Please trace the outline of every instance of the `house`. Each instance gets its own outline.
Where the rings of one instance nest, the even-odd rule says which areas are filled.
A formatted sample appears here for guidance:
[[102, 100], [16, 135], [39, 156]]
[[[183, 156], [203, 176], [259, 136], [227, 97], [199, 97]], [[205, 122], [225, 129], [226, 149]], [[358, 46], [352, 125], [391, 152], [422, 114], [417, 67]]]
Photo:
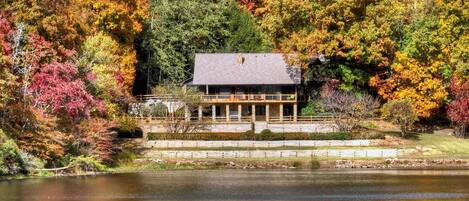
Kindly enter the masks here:
[[198, 107], [196, 112], [192, 112], [191, 117], [199, 120], [208, 119], [213, 121], [226, 122], [234, 122], [259, 121], [274, 122], [291, 121], [296, 122], [298, 118], [298, 105], [299, 101], [298, 92], [298, 86], [301, 82], [301, 69], [290, 65], [285, 61], [283, 53], [203, 53], [195, 55], [194, 74], [193, 80], [186, 85], [195, 87], [203, 93], [202, 102]]

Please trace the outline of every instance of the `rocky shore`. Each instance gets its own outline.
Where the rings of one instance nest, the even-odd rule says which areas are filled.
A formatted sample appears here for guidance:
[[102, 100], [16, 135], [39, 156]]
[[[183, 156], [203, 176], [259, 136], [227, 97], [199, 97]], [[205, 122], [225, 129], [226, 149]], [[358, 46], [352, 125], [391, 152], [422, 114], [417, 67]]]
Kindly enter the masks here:
[[469, 159], [401, 159], [393, 158], [395, 159], [371, 160], [342, 160], [330, 161], [324, 164], [326, 166], [330, 168], [360, 168], [389, 169], [469, 169]]
[[188, 167], [192, 167], [192, 169], [270, 169], [292, 169], [296, 168], [303, 169], [319, 169], [317, 168], [330, 169], [469, 169], [469, 159], [402, 159], [395, 158], [391, 159], [365, 160], [328, 160], [320, 161], [307, 159], [297, 160], [281, 160], [277, 161], [261, 160], [192, 160], [166, 160], [158, 159], [146, 162], [161, 164], [170, 164], [176, 167], [181, 166]]

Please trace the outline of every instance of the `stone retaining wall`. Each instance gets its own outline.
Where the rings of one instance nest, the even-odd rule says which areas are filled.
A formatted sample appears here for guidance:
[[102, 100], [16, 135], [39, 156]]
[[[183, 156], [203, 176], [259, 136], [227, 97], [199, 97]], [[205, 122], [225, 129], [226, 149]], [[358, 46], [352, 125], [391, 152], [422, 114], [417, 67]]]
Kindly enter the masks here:
[[329, 146], [368, 146], [372, 145], [371, 140], [293, 140], [271, 141], [244, 141], [246, 140], [238, 141], [198, 141], [176, 140], [153, 140], [145, 142], [142, 146], [145, 148], [209, 148], [232, 147], [240, 148], [244, 147], [257, 148], [282, 147], [306, 147]]
[[226, 158], [281, 158], [304, 157], [322, 157], [327, 158], [331, 157], [336, 158], [373, 158], [396, 157], [403, 155], [405, 151], [394, 149], [374, 149], [372, 150], [269, 150], [261, 151], [263, 150], [243, 151], [164, 151], [148, 150], [144, 152], [144, 157], [151, 158], [191, 158], [189, 159], [198, 158], [211, 158], [215, 159]]
[[[256, 122], [254, 127], [256, 133], [260, 133], [263, 129], [269, 129], [274, 132], [298, 132], [319, 133], [323, 133], [334, 132], [338, 130], [336, 124], [326, 123], [295, 123], [291, 122], [285, 123], [276, 123]], [[207, 126], [207, 130], [201, 131], [202, 132], [244, 132], [252, 129], [251, 123], [234, 123], [217, 123], [211, 124]], [[166, 132], [166, 129], [160, 124], [153, 124], [141, 123], [141, 127], [145, 134], [150, 132], [159, 133]]]

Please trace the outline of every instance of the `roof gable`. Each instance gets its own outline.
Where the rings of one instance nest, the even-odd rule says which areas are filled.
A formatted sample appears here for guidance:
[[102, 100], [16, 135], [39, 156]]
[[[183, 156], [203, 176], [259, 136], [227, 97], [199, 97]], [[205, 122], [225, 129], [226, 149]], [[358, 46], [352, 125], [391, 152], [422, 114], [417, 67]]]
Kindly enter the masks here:
[[195, 60], [193, 85], [288, 85], [299, 84], [301, 81], [301, 74], [300, 68], [291, 66], [286, 63], [284, 59], [283, 54], [279, 53], [216, 53], [212, 54], [196, 54]]

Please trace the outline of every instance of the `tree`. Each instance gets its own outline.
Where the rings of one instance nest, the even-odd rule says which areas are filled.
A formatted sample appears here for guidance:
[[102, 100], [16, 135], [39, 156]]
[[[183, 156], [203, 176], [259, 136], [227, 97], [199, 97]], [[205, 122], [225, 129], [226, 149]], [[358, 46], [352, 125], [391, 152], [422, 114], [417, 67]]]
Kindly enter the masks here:
[[367, 118], [373, 117], [376, 113], [379, 106], [379, 101], [375, 98], [368, 94], [364, 93], [360, 94], [356, 94], [350, 91], [345, 91], [335, 90], [321, 100], [323, 106], [325, 111], [333, 113], [334, 117], [334, 121], [341, 131], [346, 131], [348, 132], [353, 130], [359, 128], [360, 124]]
[[448, 116], [457, 126], [456, 135], [460, 137], [464, 137], [466, 132], [467, 125], [469, 125], [469, 81], [465, 80], [461, 80], [455, 77], [453, 77], [451, 81], [451, 91], [454, 97], [454, 98], [449, 104], [447, 110]]
[[435, 61], [427, 65], [415, 59], [411, 58], [407, 54], [396, 53], [396, 61], [391, 67], [393, 71], [390, 77], [384, 80], [380, 80], [380, 78], [376, 77], [371, 80], [372, 86], [377, 87], [379, 94], [384, 98], [390, 100], [397, 100], [408, 99], [411, 103], [416, 112], [419, 117], [430, 117], [433, 111], [441, 107], [448, 95], [441, 73], [444, 63], [439, 61]]
[[[227, 9], [228, 27], [229, 35], [225, 43], [224, 51], [229, 52], [270, 52], [272, 44], [264, 33], [260, 31], [252, 15], [247, 11], [238, 5], [235, 1], [231, 1]], [[252, 4], [247, 4], [249, 8]]]
[[111, 128], [116, 127], [114, 122], [99, 118], [93, 118], [88, 120], [82, 121], [78, 126], [78, 131], [75, 135], [75, 141], [73, 142], [73, 146], [77, 147], [80, 155], [90, 156], [95, 158], [102, 162], [111, 162], [112, 156], [115, 152], [114, 147], [114, 142], [116, 137], [115, 133], [111, 131]]
[[381, 109], [381, 113], [383, 118], [392, 122], [392, 123], [399, 124], [400, 126], [401, 132], [401, 136], [404, 137], [406, 136], [408, 130], [418, 118], [416, 113], [412, 105], [412, 102], [408, 100], [392, 100], [383, 105]]
[[297, 63], [306, 68], [312, 57], [321, 54], [330, 59], [337, 62], [348, 61], [359, 63], [355, 67], [364, 70], [368, 67], [385, 67], [390, 64], [395, 47], [393, 37], [398, 34], [393, 31], [399, 29], [405, 14], [404, 4], [399, 1], [349, 1], [345, 0], [333, 1], [318, 1], [306, 0], [302, 1], [290, 0], [285, 1], [277, 0], [266, 0], [261, 8], [256, 9], [260, 15], [260, 25], [274, 40], [276, 46], [286, 53], [297, 53]]
[[123, 50], [119, 43], [109, 36], [101, 32], [97, 34], [89, 37], [84, 42], [78, 64], [79, 70], [83, 73], [92, 75], [93, 78], [87, 81], [91, 84], [87, 86], [94, 96], [103, 100], [106, 104], [106, 109], [109, 115], [113, 117], [119, 114], [121, 110], [131, 97], [130, 96], [130, 90], [126, 84], [123, 75], [126, 68], [125, 55], [128, 50]]
[[29, 89], [33, 96], [33, 102], [35, 107], [40, 108], [52, 114], [58, 115], [66, 119], [77, 120], [89, 117], [90, 113], [96, 110], [102, 112], [105, 108], [102, 108], [102, 103], [87, 92], [83, 81], [78, 76], [78, 72], [76, 66], [71, 63], [63, 63], [53, 62], [46, 65], [32, 78], [32, 84]]
[[195, 89], [183, 87], [175, 85], [165, 85], [161, 86], [158, 86], [153, 89], [153, 93], [159, 95], [164, 95], [169, 98], [167, 102], [163, 104], [165, 106], [160, 108], [165, 110], [159, 112], [165, 116], [163, 124], [169, 133], [188, 133], [200, 131], [205, 129], [205, 124], [195, 123], [190, 121], [190, 113], [197, 110], [198, 105], [202, 102], [202, 94]]
[[163, 0], [153, 0], [151, 3], [150, 16], [146, 24], [146, 28], [139, 41], [140, 53], [139, 74], [141, 82], [146, 82], [146, 86], [142, 86], [149, 92], [152, 86], [163, 83], [164, 80], [174, 83], [181, 83], [185, 81], [190, 77], [189, 72], [196, 52], [213, 52], [223, 48], [221, 41], [225, 39], [229, 34], [227, 30], [227, 20], [225, 15], [226, 5], [223, 1], [197, 0], [181, 0], [177, 1]]
[[82, 11], [77, 7], [80, 1], [72, 0], [53, 1], [33, 0], [7, 0], [2, 7], [11, 12], [18, 22], [24, 23], [26, 26], [27, 32], [39, 34], [47, 40], [54, 42], [54, 48], [58, 50], [63, 48], [68, 49], [77, 49], [83, 40], [85, 35], [89, 30], [89, 26], [84, 21], [86, 18], [81, 17]]

